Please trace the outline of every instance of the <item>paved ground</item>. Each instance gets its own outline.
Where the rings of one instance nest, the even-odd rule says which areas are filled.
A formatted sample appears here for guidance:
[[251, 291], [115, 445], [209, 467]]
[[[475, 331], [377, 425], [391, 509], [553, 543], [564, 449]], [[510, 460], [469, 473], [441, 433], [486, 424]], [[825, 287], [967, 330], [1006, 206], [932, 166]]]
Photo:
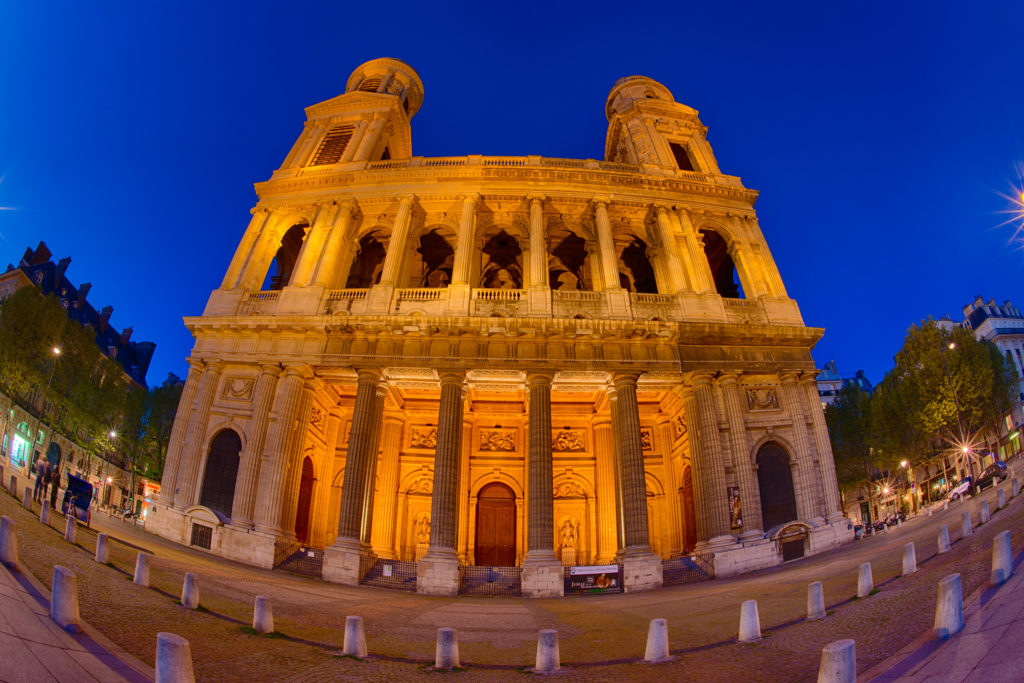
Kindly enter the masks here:
[[[858, 672], [879, 674], [905, 660], [892, 658], [931, 630], [938, 580], [959, 571], [967, 597], [987, 586], [992, 537], [1009, 528], [1016, 553], [1024, 546], [1024, 496], [1016, 499], [968, 538], [960, 539], [960, 512], [970, 509], [976, 522], [981, 498], [995, 511], [995, 492], [989, 491], [982, 496], [910, 521], [901, 528], [824, 554], [746, 576], [670, 588], [646, 594], [591, 596], [549, 600], [427, 597], [366, 588], [338, 586], [277, 572], [257, 570], [170, 543], [98, 513], [92, 525], [120, 540], [111, 544], [110, 567], [94, 563], [95, 532], [82, 529], [76, 549], [62, 541], [63, 518], [56, 514], [48, 530], [12, 497], [0, 495], [0, 512], [18, 520], [22, 567], [48, 587], [54, 563], [70, 566], [79, 576], [83, 618], [99, 632], [148, 665], [153, 665], [156, 632], [171, 631], [190, 639], [197, 676], [202, 680], [302, 680], [408, 678], [428, 675], [438, 626], [458, 628], [461, 655], [474, 680], [518, 680], [533, 661], [539, 628], [558, 629], [562, 662], [574, 680], [806, 680], [815, 678], [822, 646], [847, 636], [857, 640]], [[674, 663], [653, 666], [640, 664], [649, 621], [667, 617]], [[366, 624], [370, 661], [338, 657], [346, 614], [360, 614]], [[757, 598], [765, 638], [757, 644], [735, 643], [741, 601]], [[255, 595], [270, 596], [280, 637], [259, 636], [246, 632]], [[804, 622], [807, 583], [823, 580], [829, 617], [817, 623]], [[185, 571], [200, 573], [201, 611], [190, 611], [176, 604]], [[129, 578], [139, 547], [154, 552], [151, 590], [135, 586]], [[859, 563], [872, 561], [878, 593], [862, 600], [854, 599]], [[920, 570], [909, 577], [900, 577], [903, 544], [915, 542]], [[952, 553], [936, 556], [936, 536], [940, 525], [947, 524], [954, 544]], [[1014, 583], [994, 592], [995, 596], [1015, 594]], [[964, 638], [959, 635], [939, 649], [944, 652]]]

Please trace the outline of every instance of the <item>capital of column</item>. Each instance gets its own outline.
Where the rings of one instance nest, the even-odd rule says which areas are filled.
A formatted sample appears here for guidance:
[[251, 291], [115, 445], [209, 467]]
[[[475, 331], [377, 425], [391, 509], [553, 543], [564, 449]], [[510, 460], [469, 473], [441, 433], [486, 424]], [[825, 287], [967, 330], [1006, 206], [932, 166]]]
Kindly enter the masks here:
[[480, 200], [481, 194], [474, 192], [470, 193], [463, 194], [463, 200], [465, 204], [474, 204]]
[[629, 387], [636, 388], [638, 379], [639, 379], [641, 373], [614, 373], [612, 377], [612, 384], [616, 390]]
[[531, 207], [537, 204], [542, 204], [546, 197], [545, 195], [534, 193], [530, 193], [532, 194], [528, 194], [526, 198], [529, 203]]
[[736, 372], [724, 372], [719, 375], [718, 381], [721, 386], [730, 386], [738, 384], [740, 373]]
[[784, 385], [796, 384], [798, 380], [798, 375], [794, 372], [784, 372], [779, 375], [780, 382]]
[[264, 206], [257, 206], [250, 209], [251, 216], [252, 215], [262, 214], [265, 215], [270, 213], [270, 209]]
[[605, 196], [596, 196], [591, 199], [595, 207], [595, 208], [606, 209], [611, 201], [609, 197]]
[[799, 384], [816, 384], [817, 382], [818, 371], [807, 371], [799, 374]]
[[532, 388], [536, 386], [545, 386], [550, 388], [555, 372], [553, 371], [542, 370], [540, 371], [533, 371], [527, 372], [526, 381], [528, 387]]
[[694, 388], [698, 388], [706, 386], [710, 386], [713, 382], [714, 374], [710, 372], [702, 371], [695, 371], [690, 374], [688, 380], [690, 385]]
[[200, 373], [206, 368], [206, 362], [201, 359], [190, 357], [186, 359], [190, 369]]
[[380, 382], [383, 374], [381, 367], [361, 367], [356, 369], [357, 377], [358, 381], [365, 381]]
[[271, 363], [260, 364], [260, 375], [269, 375], [275, 377], [279, 376], [282, 372], [282, 368], [279, 364]]
[[439, 373], [439, 377], [442, 387], [445, 385], [457, 385], [461, 386], [464, 383], [466, 374], [465, 371], [453, 371], [447, 370]]
[[663, 204], [655, 204], [655, 212], [658, 217], [667, 216], [668, 212], [673, 209], [671, 205], [662, 203]]
[[416, 194], [408, 194], [400, 195], [396, 198], [401, 202], [399, 203], [407, 205], [412, 203], [416, 198]]
[[306, 365], [288, 365], [283, 372], [283, 378], [292, 377], [297, 377], [304, 380], [308, 379], [312, 377], [312, 373]]

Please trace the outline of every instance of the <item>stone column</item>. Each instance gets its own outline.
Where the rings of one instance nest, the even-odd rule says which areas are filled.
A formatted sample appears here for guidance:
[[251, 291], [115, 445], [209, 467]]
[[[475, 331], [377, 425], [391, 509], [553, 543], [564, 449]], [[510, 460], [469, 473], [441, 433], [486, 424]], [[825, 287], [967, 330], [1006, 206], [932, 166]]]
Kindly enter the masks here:
[[415, 197], [411, 195], [400, 196], [400, 204], [395, 218], [381, 275], [380, 285], [395, 285], [406, 249], [406, 243], [411, 216], [412, 207]]
[[819, 469], [825, 504], [826, 521], [833, 522], [842, 520], [844, 516], [840, 503], [834, 459], [819, 395], [818, 393], [815, 373], [807, 373], [800, 376], [800, 384], [803, 390], [806, 408], [812, 419], [813, 427], [813, 434], [819, 459]]
[[595, 199], [594, 202], [598, 241], [600, 254], [602, 278], [605, 290], [612, 290], [621, 289], [618, 268], [618, 263], [610, 221], [607, 210], [608, 201], [604, 199]]
[[261, 462], [267, 430], [267, 419], [281, 369], [278, 365], [263, 365], [254, 389], [248, 441], [242, 454], [236, 481], [236, 487], [232, 510], [232, 524], [245, 528], [252, 528], [257, 483], [259, 479]]
[[782, 373], [780, 377], [784, 405], [793, 425], [794, 446], [797, 452], [793, 454], [795, 465], [793, 469], [798, 518], [816, 527], [824, 522], [823, 514], [816, 504], [817, 496], [815, 490], [817, 476], [807, 432], [806, 418], [803, 408], [803, 403], [797, 384], [797, 375], [793, 373]]
[[684, 270], [680, 261], [675, 235], [669, 217], [668, 208], [660, 205], [657, 209], [657, 221], [661, 243], [661, 248], [667, 270], [666, 277], [670, 290], [666, 294], [674, 294], [685, 288]]
[[324, 245], [329, 231], [334, 222], [339, 210], [336, 201], [327, 201], [319, 203], [313, 223], [303, 242], [290, 283], [293, 286], [304, 287], [311, 284], [315, 269], [324, 251]]
[[371, 544], [375, 489], [376, 491], [376, 468], [379, 457], [379, 450], [383, 410], [387, 389], [386, 385], [382, 383], [377, 387], [372, 415], [373, 419], [369, 432], [372, 440], [368, 447], [366, 461], [368, 469], [365, 475], [360, 538], [361, 546], [369, 551]]
[[221, 285], [221, 289], [232, 289], [240, 286], [240, 276], [244, 267], [249, 260], [252, 252], [271, 215], [270, 211], [263, 207], [257, 207], [252, 210], [252, 217], [246, 230], [238, 246]]
[[528, 197], [529, 205], [529, 240], [530, 246], [529, 279], [530, 285], [528, 294], [529, 306], [530, 315], [550, 316], [551, 311], [551, 296], [549, 286], [548, 261], [543, 210], [543, 197], [532, 195]]
[[366, 134], [369, 124], [368, 120], [362, 119], [358, 124], [342, 155], [340, 163], [347, 163], [352, 161]]
[[684, 400], [693, 461], [695, 472], [695, 497], [698, 521], [698, 548], [714, 550], [737, 542], [730, 532], [729, 510], [721, 444], [718, 426], [718, 414], [712, 387], [712, 376], [707, 373], [695, 373], [692, 377], [693, 401]]
[[281, 516], [288, 455], [287, 450], [290, 432], [298, 416], [300, 399], [308, 370], [301, 366], [288, 366], [278, 383], [272, 412], [268, 423], [266, 440], [261, 459], [258, 490], [254, 513], [254, 530], [273, 536], [281, 535]]
[[162, 504], [172, 508], [178, 487], [177, 482], [181, 456], [188, 425], [192, 417], [193, 404], [198, 387], [205, 365], [202, 361], [190, 359], [188, 375], [180, 397], [176, 416], [168, 443], [159, 497]]
[[374, 554], [379, 557], [391, 559], [396, 558], [395, 545], [395, 532], [400, 461], [399, 462], [404, 424], [403, 419], [397, 415], [387, 415], [384, 420], [379, 468], [380, 482], [377, 501], [378, 511], [378, 523], [372, 529], [372, 545]]
[[288, 436], [284, 452], [286, 461], [284, 483], [282, 490], [281, 523], [282, 532], [289, 541], [296, 541], [295, 524], [297, 512], [299, 485], [301, 481], [301, 467], [313, 403], [316, 390], [311, 381], [306, 380], [300, 395], [295, 419], [288, 431]]
[[209, 410], [215, 397], [224, 364], [217, 362], [207, 364], [200, 380], [181, 455], [179, 467], [181, 471], [176, 484], [175, 507], [182, 510], [196, 503], [201, 486], [200, 464], [202, 460], [206, 429], [209, 417]]
[[596, 419], [593, 426], [595, 458], [596, 462], [595, 475], [596, 501], [598, 525], [598, 563], [607, 563], [613, 561], [619, 547], [618, 499], [616, 481], [614, 445], [611, 419], [602, 415]]
[[380, 137], [388, 115], [381, 113], [376, 113], [373, 117], [368, 129], [360, 141], [358, 149], [355, 154], [354, 160], [359, 161], [369, 161], [369, 157], [372, 153]]
[[348, 199], [339, 202], [337, 211], [321, 258], [316, 268], [313, 278], [313, 284], [324, 288], [340, 286], [337, 275], [338, 261], [345, 249], [345, 242], [351, 227], [355, 205], [354, 200]]
[[695, 291], [699, 293], [709, 293], [714, 294], [716, 290], [702, 243], [685, 208], [677, 208], [677, 215], [679, 219], [686, 247], [690, 254], [690, 259], [694, 268], [693, 274]]
[[763, 525], [760, 501], [760, 492], [746, 431], [746, 427], [738, 377], [737, 373], [723, 373], [719, 379], [729, 431], [728, 438], [736, 480], [740, 493], [742, 528], [739, 535], [742, 540], [763, 538]]
[[452, 281], [447, 289], [449, 313], [466, 314], [469, 310], [471, 286], [469, 280], [474, 249], [473, 250], [476, 222], [476, 209], [480, 196], [474, 193], [465, 195], [458, 230], [453, 265]]
[[618, 449], [621, 466], [621, 481], [622, 503], [625, 521], [624, 546], [619, 555], [623, 568], [624, 591], [629, 592], [658, 588], [663, 585], [662, 563], [659, 557], [650, 548], [646, 500], [646, 486], [637, 398], [637, 374], [615, 374], [613, 380], [617, 399]]
[[441, 391], [431, 510], [430, 544], [428, 551], [418, 564], [417, 573], [417, 593], [452, 596], [457, 595], [459, 576], [455, 541], [459, 463], [463, 417], [463, 390], [464, 372], [442, 372], [441, 377]]
[[528, 500], [527, 552], [522, 569], [522, 590], [524, 597], [562, 597], [564, 590], [563, 569], [554, 551], [552, 438], [551, 421], [551, 385], [554, 373], [528, 373], [529, 411]]

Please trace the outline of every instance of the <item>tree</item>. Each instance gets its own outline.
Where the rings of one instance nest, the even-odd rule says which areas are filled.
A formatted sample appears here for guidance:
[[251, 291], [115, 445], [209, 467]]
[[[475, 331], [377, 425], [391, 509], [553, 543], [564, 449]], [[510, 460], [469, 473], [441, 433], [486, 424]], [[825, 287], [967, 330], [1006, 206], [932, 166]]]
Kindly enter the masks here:
[[870, 445], [871, 396], [855, 384], [849, 384], [841, 390], [833, 403], [825, 407], [825, 416], [836, 466], [837, 481], [844, 497], [864, 487], [869, 493], [869, 499], [873, 504], [873, 492], [871, 481], [877, 469], [873, 449]]

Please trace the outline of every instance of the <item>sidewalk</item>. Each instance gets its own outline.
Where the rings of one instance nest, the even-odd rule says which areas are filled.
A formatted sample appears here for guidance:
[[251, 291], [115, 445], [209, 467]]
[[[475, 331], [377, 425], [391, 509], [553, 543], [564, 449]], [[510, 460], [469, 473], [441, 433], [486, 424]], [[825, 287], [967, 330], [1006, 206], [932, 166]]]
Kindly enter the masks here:
[[70, 634], [59, 627], [50, 619], [49, 592], [26, 574], [14, 573], [0, 564], [0, 654], [0, 681], [12, 683], [22, 681], [36, 683], [46, 681], [76, 682], [109, 681], [149, 681], [153, 679], [153, 671], [89, 628], [82, 634]]

